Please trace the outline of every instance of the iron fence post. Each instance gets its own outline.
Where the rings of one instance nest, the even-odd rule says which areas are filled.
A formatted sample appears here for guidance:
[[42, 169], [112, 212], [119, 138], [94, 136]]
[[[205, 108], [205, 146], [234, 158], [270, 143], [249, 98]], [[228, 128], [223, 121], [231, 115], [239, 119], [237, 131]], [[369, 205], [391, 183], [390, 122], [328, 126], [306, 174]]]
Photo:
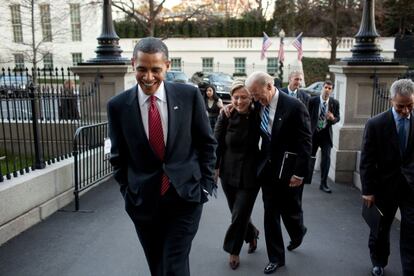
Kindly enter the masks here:
[[29, 88], [30, 92], [29, 95], [31, 100], [32, 116], [33, 137], [35, 156], [35, 161], [33, 165], [33, 169], [41, 169], [45, 168], [45, 164], [44, 159], [42, 155], [40, 136], [38, 128], [38, 107], [37, 103], [38, 99], [35, 95], [36, 86], [32, 83], [30, 83]]

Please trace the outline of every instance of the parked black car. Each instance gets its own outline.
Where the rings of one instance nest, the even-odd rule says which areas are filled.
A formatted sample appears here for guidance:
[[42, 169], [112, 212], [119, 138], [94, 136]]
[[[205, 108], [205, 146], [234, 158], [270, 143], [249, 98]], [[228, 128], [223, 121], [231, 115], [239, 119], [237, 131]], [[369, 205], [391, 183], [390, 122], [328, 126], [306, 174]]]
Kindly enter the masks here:
[[232, 76], [228, 74], [219, 72], [197, 72], [192, 75], [191, 81], [196, 84], [205, 83], [213, 84], [216, 88], [217, 95], [224, 101], [228, 102], [229, 100], [230, 102], [230, 91], [233, 80]]

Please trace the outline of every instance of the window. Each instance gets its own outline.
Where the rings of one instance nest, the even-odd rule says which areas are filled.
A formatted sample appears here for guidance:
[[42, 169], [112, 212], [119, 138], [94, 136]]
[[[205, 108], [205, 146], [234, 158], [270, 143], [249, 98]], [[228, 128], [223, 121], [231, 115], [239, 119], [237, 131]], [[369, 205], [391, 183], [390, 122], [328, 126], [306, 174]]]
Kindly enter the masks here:
[[202, 58], [202, 71], [205, 72], [213, 72], [213, 58]]
[[23, 54], [14, 54], [15, 68], [18, 69], [24, 69], [25, 65], [24, 64], [24, 58]]
[[271, 75], [275, 75], [277, 71], [278, 66], [278, 62], [277, 58], [267, 58], [267, 73]]
[[39, 5], [41, 21], [42, 33], [43, 37], [43, 41], [50, 42], [52, 41], [52, 30], [51, 26], [50, 9], [50, 5], [46, 4], [41, 4], [43, 5]]
[[245, 74], [246, 72], [246, 58], [235, 58], [235, 74]]
[[72, 62], [74, 66], [76, 66], [83, 61], [82, 58], [82, 53], [72, 53]]
[[46, 53], [48, 54], [45, 54], [43, 59], [44, 69], [53, 69], [53, 55], [50, 53]]
[[16, 43], [23, 43], [22, 24], [21, 18], [20, 5], [12, 5], [10, 6], [11, 12], [11, 19], [13, 31], [13, 36], [14, 40], [12, 40]]
[[71, 25], [72, 41], [81, 41], [81, 29], [80, 10], [80, 4], [70, 4], [70, 11]]
[[181, 71], [181, 58], [171, 58], [171, 70], [174, 71]]

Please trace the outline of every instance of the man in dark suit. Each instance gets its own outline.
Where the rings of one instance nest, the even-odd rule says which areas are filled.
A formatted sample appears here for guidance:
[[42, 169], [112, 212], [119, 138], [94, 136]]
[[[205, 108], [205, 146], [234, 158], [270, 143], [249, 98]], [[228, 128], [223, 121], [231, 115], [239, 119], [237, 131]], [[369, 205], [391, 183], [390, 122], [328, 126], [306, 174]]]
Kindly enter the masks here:
[[[285, 264], [285, 254], [280, 219], [281, 217], [291, 240], [287, 249], [292, 250], [299, 247], [307, 230], [303, 223], [302, 198], [304, 177], [307, 173], [311, 150], [311, 135], [308, 111], [303, 104], [275, 88], [272, 77], [265, 72], [253, 72], [246, 80], [246, 86], [255, 100], [261, 104], [261, 123], [260, 127], [262, 139], [258, 172], [258, 176], [262, 189], [264, 208], [264, 223], [266, 244], [269, 262], [264, 271], [265, 275], [272, 273]], [[286, 152], [292, 152], [297, 154], [292, 174], [279, 178], [282, 162]]]
[[393, 83], [390, 89], [392, 108], [368, 120], [363, 137], [360, 168], [360, 173], [362, 185], [362, 196], [364, 203], [370, 208], [374, 203], [383, 214], [380, 220], [380, 224], [378, 233], [371, 230], [369, 241], [370, 254], [373, 267], [371, 272], [373, 276], [384, 275], [384, 268], [387, 264], [390, 251], [390, 242], [389, 238], [390, 230], [398, 206], [401, 212], [400, 253], [404, 276], [414, 275], [414, 117], [413, 109], [414, 101], [414, 82], [408, 79], [401, 79]]
[[312, 97], [309, 102], [309, 112], [311, 120], [311, 129], [313, 134], [312, 139], [312, 156], [315, 156], [318, 148], [321, 148], [321, 165], [320, 163], [321, 176], [320, 189], [327, 193], [332, 193], [331, 189], [327, 186], [327, 181], [330, 165], [330, 153], [333, 145], [332, 140], [332, 126], [340, 120], [339, 105], [338, 101], [330, 97], [333, 91], [333, 85], [331, 81], [327, 80], [324, 83], [320, 96]]
[[288, 84], [289, 85], [285, 88], [280, 89], [285, 93], [293, 97], [298, 99], [308, 108], [310, 97], [306, 92], [300, 89], [301, 85], [303, 81], [303, 73], [300, 71], [292, 71], [289, 75]]
[[112, 98], [108, 103], [109, 135], [112, 143], [110, 160], [115, 169], [114, 176], [120, 186], [121, 192], [125, 200], [125, 208], [134, 224], [152, 275], [190, 275], [188, 258], [192, 241], [197, 231], [202, 210], [202, 204], [207, 201], [207, 194], [211, 194], [214, 187], [214, 172], [216, 143], [210, 127], [202, 97], [197, 89], [186, 84], [164, 82], [165, 74], [169, 68], [168, 49], [160, 39], [149, 37], [140, 40], [134, 50], [132, 64], [136, 72], [137, 85]]

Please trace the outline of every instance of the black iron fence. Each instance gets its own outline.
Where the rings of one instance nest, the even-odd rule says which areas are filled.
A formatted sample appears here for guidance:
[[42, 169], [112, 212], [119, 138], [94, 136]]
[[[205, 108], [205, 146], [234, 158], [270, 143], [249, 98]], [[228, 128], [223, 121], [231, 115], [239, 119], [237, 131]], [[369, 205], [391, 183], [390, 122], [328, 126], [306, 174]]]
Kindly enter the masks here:
[[109, 155], [110, 143], [108, 137], [108, 126], [107, 122], [103, 122], [95, 124], [81, 127], [77, 129], [73, 142], [74, 168], [74, 172], [75, 188], [74, 192], [75, 196], [75, 210], [79, 211], [79, 193], [100, 182], [105, 178], [112, 174], [113, 169], [109, 162]]
[[[373, 77], [372, 75], [373, 81], [373, 87], [372, 102], [371, 117], [372, 117], [389, 109], [391, 106], [389, 87], [385, 83], [381, 83], [380, 79], [376, 73], [374, 73]], [[398, 79], [402, 79], [405, 78], [410, 79], [414, 81], [414, 70], [408, 70], [406, 73], [399, 76]]]
[[26, 173], [31, 170], [38, 169], [72, 156], [72, 141], [77, 128], [86, 125], [97, 123], [102, 121], [100, 109], [99, 82], [80, 84], [78, 77], [68, 69], [50, 69], [14, 70], [2, 68], [0, 74], [0, 181]]

